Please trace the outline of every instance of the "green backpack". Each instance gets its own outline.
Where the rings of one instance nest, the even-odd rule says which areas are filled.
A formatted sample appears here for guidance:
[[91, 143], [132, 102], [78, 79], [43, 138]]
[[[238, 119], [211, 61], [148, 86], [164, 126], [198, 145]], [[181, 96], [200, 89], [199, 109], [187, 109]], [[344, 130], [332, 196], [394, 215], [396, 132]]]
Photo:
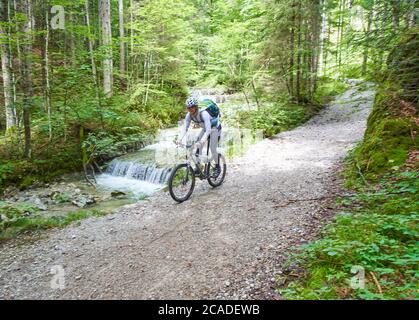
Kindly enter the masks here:
[[203, 110], [202, 111], [206, 110], [210, 115], [212, 119], [211, 120], [211, 126], [213, 127], [218, 125], [218, 123], [221, 113], [220, 115], [220, 110], [218, 106], [215, 102], [210, 99], [204, 99], [201, 101], [201, 105], [206, 108]]

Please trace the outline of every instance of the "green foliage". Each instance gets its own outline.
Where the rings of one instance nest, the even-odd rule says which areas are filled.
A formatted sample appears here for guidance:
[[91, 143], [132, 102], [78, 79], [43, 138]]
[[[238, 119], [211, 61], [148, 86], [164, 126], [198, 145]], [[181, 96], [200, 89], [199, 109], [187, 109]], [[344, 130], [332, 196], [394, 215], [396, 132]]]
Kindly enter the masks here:
[[148, 195], [144, 193], [140, 193], [142, 194], [138, 195], [137, 200], [141, 201], [145, 200], [149, 198], [149, 195]]
[[253, 130], [263, 130], [264, 137], [269, 137], [286, 130], [294, 127], [304, 122], [308, 118], [307, 109], [302, 106], [294, 105], [270, 105], [272, 106], [263, 107], [257, 110], [239, 111], [236, 115], [235, 119], [240, 127]]
[[264, 137], [270, 137], [278, 133], [295, 127], [305, 122], [314, 114], [326, 103], [330, 101], [333, 97], [342, 93], [348, 88], [348, 85], [340, 81], [332, 79], [327, 77], [319, 78], [319, 84], [312, 103], [307, 105], [297, 104], [286, 94], [282, 92], [272, 94], [265, 94], [263, 98], [275, 101], [273, 104], [269, 102], [264, 101], [259, 109], [253, 110], [244, 110], [237, 113], [234, 118], [227, 120], [233, 125], [237, 125], [243, 128], [255, 130], [263, 130]]
[[70, 202], [71, 198], [69, 194], [62, 192], [56, 192], [52, 194], [52, 200], [57, 203], [63, 203]]
[[402, 101], [390, 91], [383, 90], [377, 93], [373, 108], [368, 120], [368, 125], [363, 142], [353, 151], [347, 161], [348, 165], [344, 174], [347, 179], [347, 186], [357, 186], [362, 180], [361, 173], [368, 180], [376, 181], [382, 174], [390, 169], [397, 171], [406, 160], [409, 150], [417, 147], [417, 137], [412, 133], [418, 130], [418, 127], [411, 116], [407, 116], [400, 113], [401, 105]]
[[314, 95], [314, 99], [318, 104], [323, 105], [331, 101], [333, 97], [335, 97], [341, 94], [346, 91], [350, 86], [341, 81], [336, 80], [328, 77], [323, 77], [319, 79], [319, 84], [317, 89]]
[[28, 231], [33, 231], [54, 228], [61, 228], [66, 226], [75, 221], [78, 221], [90, 217], [99, 217], [104, 215], [107, 213], [96, 210], [80, 210], [68, 213], [69, 214], [61, 216], [43, 217], [38, 210], [29, 205], [23, 204], [8, 204], [10, 203], [0, 201], [0, 240], [5, 240], [11, 238]]
[[[378, 188], [372, 188], [340, 201], [343, 212], [324, 230], [322, 238], [301, 248], [302, 251], [289, 258], [294, 264], [303, 265], [308, 270], [296, 280], [290, 282], [286, 281], [279, 290], [287, 299], [335, 299], [339, 298], [352, 299], [417, 299], [417, 266], [419, 262], [418, 238], [419, 204], [417, 200], [418, 182], [419, 174], [414, 172], [405, 172], [397, 174], [390, 175], [381, 181]], [[365, 267], [366, 285], [364, 289], [351, 289], [349, 281], [354, 275], [350, 272], [353, 266]], [[377, 279], [383, 294], [380, 294], [374, 279], [373, 274]]]
[[2, 185], [4, 181], [6, 181], [9, 175], [10, 175], [14, 172], [15, 166], [15, 164], [11, 162], [8, 162], [0, 164], [0, 185]]

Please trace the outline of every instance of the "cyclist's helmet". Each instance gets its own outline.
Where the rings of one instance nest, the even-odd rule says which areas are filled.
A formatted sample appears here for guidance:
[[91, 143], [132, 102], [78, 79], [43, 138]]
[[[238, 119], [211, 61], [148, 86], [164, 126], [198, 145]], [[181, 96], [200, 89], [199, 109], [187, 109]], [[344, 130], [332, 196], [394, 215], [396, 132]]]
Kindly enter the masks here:
[[191, 97], [186, 100], [186, 107], [189, 108], [196, 106], [198, 106], [198, 99], [194, 97]]

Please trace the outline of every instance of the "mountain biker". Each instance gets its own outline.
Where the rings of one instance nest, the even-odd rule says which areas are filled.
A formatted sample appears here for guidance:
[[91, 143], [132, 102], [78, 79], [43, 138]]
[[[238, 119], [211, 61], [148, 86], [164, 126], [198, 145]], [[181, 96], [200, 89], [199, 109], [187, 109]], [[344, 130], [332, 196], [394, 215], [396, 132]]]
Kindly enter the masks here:
[[221, 135], [221, 125], [218, 119], [214, 119], [207, 110], [199, 110], [198, 106], [199, 102], [197, 98], [191, 97], [186, 100], [186, 105], [188, 112], [185, 118], [185, 123], [182, 129], [181, 137], [179, 143], [183, 140], [190, 126], [191, 120], [198, 124], [202, 129], [198, 137], [197, 141], [197, 154], [201, 155], [203, 147], [209, 136], [209, 141], [211, 153], [211, 157], [216, 163], [214, 171], [212, 176], [217, 177], [221, 173], [221, 169], [219, 163], [219, 158], [217, 150], [218, 143]]

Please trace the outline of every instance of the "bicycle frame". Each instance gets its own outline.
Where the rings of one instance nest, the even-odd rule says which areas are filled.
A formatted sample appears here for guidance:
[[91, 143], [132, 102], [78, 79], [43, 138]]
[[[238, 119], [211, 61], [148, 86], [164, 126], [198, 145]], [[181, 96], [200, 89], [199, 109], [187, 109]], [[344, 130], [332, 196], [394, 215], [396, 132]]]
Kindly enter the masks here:
[[[188, 145], [183, 146], [185, 147], [187, 151], [185, 159], [188, 166], [192, 168], [196, 167], [198, 169], [199, 173], [194, 175], [202, 180], [207, 179], [209, 176], [209, 165], [210, 161], [209, 156], [209, 144], [207, 144], [207, 152], [206, 156], [200, 155], [198, 154], [196, 146], [196, 141], [195, 143]], [[204, 170], [201, 170], [201, 164], [204, 164]]]

